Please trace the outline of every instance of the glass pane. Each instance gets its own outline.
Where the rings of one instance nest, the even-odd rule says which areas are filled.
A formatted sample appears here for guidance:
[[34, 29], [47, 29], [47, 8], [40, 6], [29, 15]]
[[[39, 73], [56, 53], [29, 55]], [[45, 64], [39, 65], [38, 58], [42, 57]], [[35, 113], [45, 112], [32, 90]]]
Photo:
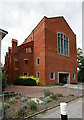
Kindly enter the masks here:
[[64, 55], [66, 55], [66, 41], [64, 39]]
[[61, 54], [63, 54], [63, 39], [61, 39]]
[[53, 79], [53, 73], [51, 73], [50, 76], [51, 79]]
[[58, 53], [60, 53], [60, 38], [58, 36]]
[[66, 54], [68, 57], [68, 41], [66, 41]]
[[63, 34], [61, 34], [61, 37], [63, 37]]
[[60, 36], [60, 33], [58, 33], [58, 36]]
[[39, 72], [37, 72], [37, 78], [39, 78]]
[[27, 72], [26, 73], [25, 71], [24, 76], [27, 76]]

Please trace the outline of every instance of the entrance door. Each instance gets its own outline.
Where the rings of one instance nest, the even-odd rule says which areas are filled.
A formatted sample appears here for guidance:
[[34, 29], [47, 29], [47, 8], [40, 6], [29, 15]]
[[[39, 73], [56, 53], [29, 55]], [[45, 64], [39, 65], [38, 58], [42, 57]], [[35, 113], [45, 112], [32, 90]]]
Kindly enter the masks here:
[[60, 72], [58, 75], [58, 77], [59, 81], [58, 79], [59, 83], [64, 83], [65, 84], [70, 83], [70, 80], [69, 73], [64, 72], [66, 73], [62, 72]]

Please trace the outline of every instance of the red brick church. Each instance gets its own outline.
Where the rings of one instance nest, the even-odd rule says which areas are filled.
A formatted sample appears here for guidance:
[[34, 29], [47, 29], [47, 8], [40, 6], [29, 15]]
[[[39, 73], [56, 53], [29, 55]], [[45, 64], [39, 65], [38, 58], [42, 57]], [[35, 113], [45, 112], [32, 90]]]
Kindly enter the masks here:
[[14, 80], [15, 80], [21, 75], [25, 75], [29, 76], [32, 75], [39, 79], [41, 84], [47, 85], [59, 83], [64, 83], [62, 82], [69, 83], [77, 83], [77, 59], [76, 40], [76, 36], [64, 18], [65, 17], [56, 17], [48, 18], [44, 16], [43, 18], [34, 29], [31, 33], [24, 41], [19, 47], [18, 45], [18, 41], [14, 39], [12, 39], [12, 47], [9, 47], [5, 57], [5, 63], [4, 67], [7, 72], [8, 76], [8, 81], [10, 85]]

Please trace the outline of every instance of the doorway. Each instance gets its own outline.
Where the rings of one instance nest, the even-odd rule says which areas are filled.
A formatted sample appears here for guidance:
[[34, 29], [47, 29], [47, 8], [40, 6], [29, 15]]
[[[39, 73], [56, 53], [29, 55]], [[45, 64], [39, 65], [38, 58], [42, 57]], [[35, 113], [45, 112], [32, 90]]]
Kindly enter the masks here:
[[70, 82], [70, 73], [68, 72], [58, 72], [58, 83], [69, 84]]

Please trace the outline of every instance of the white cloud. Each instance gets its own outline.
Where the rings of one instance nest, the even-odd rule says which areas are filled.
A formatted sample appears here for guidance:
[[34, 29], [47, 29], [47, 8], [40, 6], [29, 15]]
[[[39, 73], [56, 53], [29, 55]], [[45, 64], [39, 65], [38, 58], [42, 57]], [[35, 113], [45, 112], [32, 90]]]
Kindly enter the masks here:
[[[29, 35], [34, 28], [43, 17], [43, 16], [52, 17], [60, 16], [64, 16], [66, 20], [69, 24], [70, 26], [77, 36], [77, 47], [82, 47], [82, 7], [81, 0], [74, 1], [69, 0], [69, 2], [64, 2], [59, 0], [59, 2], [55, 2], [54, 0], [50, 1], [42, 2], [44, 1], [39, 2], [38, 0], [35, 2], [26, 1], [24, 0], [22, 3], [21, 0], [19, 1], [21, 2], [16, 2], [12, 0], [12, 3], [11, 1], [7, 2], [9, 0], [3, 1], [5, 2], [0, 3], [0, 18], [1, 28], [8, 31], [8, 35], [3, 39], [2, 44], [2, 61], [4, 64], [4, 56], [8, 49], [8, 46], [11, 46], [11, 39], [14, 38], [18, 40], [19, 45], [23, 42], [25, 38]], [[67, 0], [63, 0], [65, 1]]]

